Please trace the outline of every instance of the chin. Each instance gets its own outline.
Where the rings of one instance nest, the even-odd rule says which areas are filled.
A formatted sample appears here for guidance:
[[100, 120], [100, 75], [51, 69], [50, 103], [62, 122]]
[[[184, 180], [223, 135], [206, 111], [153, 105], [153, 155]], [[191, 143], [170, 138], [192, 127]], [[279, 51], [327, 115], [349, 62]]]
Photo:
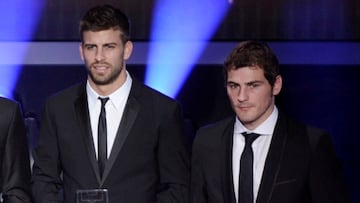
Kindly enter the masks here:
[[109, 83], [107, 80], [98, 78], [96, 77], [92, 77], [92, 80], [94, 84], [99, 85], [105, 85]]
[[93, 82], [97, 85], [106, 85], [110, 84], [110, 82], [106, 80], [107, 81], [101, 80], [97, 80]]
[[238, 116], [238, 119], [244, 124], [249, 124], [253, 122], [254, 120], [248, 116]]

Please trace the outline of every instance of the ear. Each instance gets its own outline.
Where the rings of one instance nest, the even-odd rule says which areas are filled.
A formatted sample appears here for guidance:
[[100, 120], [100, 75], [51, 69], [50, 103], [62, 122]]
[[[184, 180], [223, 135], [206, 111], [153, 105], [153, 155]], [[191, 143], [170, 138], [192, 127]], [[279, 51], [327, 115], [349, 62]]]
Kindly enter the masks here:
[[276, 78], [273, 88], [272, 93], [273, 91], [273, 95], [278, 95], [280, 93], [282, 86], [282, 79], [281, 75], [277, 75], [279, 76], [276, 76]]
[[131, 41], [127, 41], [125, 44], [124, 49], [124, 60], [128, 60], [130, 58], [133, 48], [133, 43]]
[[80, 56], [82, 61], [84, 61], [84, 57], [82, 44], [81, 42], [79, 45], [79, 50]]

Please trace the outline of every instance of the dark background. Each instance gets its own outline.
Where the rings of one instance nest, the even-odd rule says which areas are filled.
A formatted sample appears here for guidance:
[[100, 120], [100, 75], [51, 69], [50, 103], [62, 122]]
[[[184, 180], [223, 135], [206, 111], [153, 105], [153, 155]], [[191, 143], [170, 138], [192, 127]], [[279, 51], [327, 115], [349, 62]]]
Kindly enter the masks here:
[[[359, 64], [282, 64], [281, 67], [284, 80], [283, 89], [276, 102], [279, 108], [289, 115], [309, 124], [326, 129], [331, 133], [336, 149], [343, 165], [344, 170], [354, 202], [360, 202], [358, 185], [360, 181], [360, 152], [359, 148], [360, 142], [358, 126], [360, 111], [360, 86], [359, 82], [360, 70]], [[341, 42], [358, 43], [360, 39], [360, 0], [234, 0], [233, 5], [216, 31], [210, 41], [214, 42], [237, 41], [249, 39], [256, 39], [277, 42]], [[44, 41], [66, 42], [78, 40], [78, 21], [87, 9], [97, 4], [108, 3], [120, 8], [129, 15], [132, 25], [132, 40], [146, 42], [150, 41], [151, 23], [155, 0], [53, 0], [43, 0], [44, 8], [32, 40], [33, 42]], [[176, 99], [180, 102], [183, 108], [188, 128], [188, 142], [190, 146], [195, 132], [199, 127], [231, 115], [231, 110], [223, 87], [222, 68], [220, 64], [197, 64], [184, 85]], [[21, 102], [27, 122], [33, 126], [30, 141], [32, 146], [36, 144], [38, 124], [41, 119], [45, 98], [58, 91], [86, 79], [86, 72], [82, 65], [68, 65], [58, 64], [54, 65], [40, 64], [33, 65], [25, 64], [20, 75], [14, 94], [15, 98]], [[143, 81], [146, 68], [146, 64], [129, 64], [127, 69], [138, 80]], [[186, 32], [186, 25], [178, 24], [183, 27]]]
[[[213, 38], [213, 40], [226, 40], [258, 39], [267, 40], [359, 40], [360, 34], [360, 0], [233, 0], [232, 6], [223, 20]], [[70, 41], [78, 39], [78, 25], [79, 21], [86, 10], [95, 5], [108, 3], [120, 8], [128, 15], [131, 20], [132, 26], [132, 36], [134, 40], [141, 40], [145, 41], [150, 39], [150, 34], [155, 0], [43, 0], [37, 0], [44, 2], [44, 8], [38, 26], [38, 28], [33, 39], [37, 41], [62, 40]], [[199, 18], [193, 20], [201, 20], [201, 14], [207, 10], [199, 10]], [[186, 13], [190, 9], [179, 7], [180, 11]], [[209, 3], [219, 1], [230, 1], [228, 0], [210, 0]], [[186, 25], [179, 23], [178, 26], [183, 26], [186, 32]]]

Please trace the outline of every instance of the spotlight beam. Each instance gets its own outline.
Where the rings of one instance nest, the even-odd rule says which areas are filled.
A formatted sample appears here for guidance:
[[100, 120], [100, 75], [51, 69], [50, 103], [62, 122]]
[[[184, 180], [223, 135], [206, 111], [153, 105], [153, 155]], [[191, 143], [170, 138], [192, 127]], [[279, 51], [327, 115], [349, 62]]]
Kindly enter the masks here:
[[169, 0], [158, 0], [153, 12], [154, 14], [150, 48], [149, 53], [148, 64], [145, 79], [146, 84], [173, 98], [177, 95], [182, 86], [205, 47], [208, 41], [211, 37], [228, 9], [229, 5], [226, 0], [215, 0], [210, 2], [206, 0], [200, 0], [196, 1], [190, 0], [175, 1]]
[[[0, 42], [21, 42], [31, 40], [34, 31], [44, 2], [44, 0], [29, 1], [19, 0], [12, 0], [10, 1], [0, 1], [0, 7], [4, 8], [0, 14], [0, 26], [2, 29], [0, 33]], [[19, 46], [9, 47], [6, 49], [2, 49], [1, 53], [3, 61], [17, 61], [17, 64], [3, 64], [0, 68], [0, 95], [4, 97], [12, 98], [14, 89], [20, 72], [22, 68], [21, 65], [27, 50], [27, 46], [23, 46], [23, 43], [19, 43]]]

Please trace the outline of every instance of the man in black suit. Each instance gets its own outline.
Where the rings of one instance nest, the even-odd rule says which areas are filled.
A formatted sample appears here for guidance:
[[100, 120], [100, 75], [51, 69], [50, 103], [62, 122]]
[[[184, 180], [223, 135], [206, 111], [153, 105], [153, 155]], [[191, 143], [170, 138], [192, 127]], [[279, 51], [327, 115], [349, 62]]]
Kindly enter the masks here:
[[26, 131], [20, 108], [17, 103], [8, 99], [0, 97], [0, 176], [0, 186], [2, 195], [3, 203], [27, 203], [31, 202], [30, 197], [31, 197], [30, 188], [30, 167], [28, 145]]
[[267, 44], [254, 41], [247, 41], [239, 44], [227, 57], [224, 64], [224, 70], [226, 90], [235, 115], [219, 122], [199, 129], [193, 144], [191, 175], [191, 199], [193, 203], [215, 202], [220, 203], [248, 203], [313, 202], [323, 203], [335, 202], [339, 203], [350, 202], [338, 160], [331, 142], [331, 137], [324, 131], [297, 122], [285, 116], [275, 105], [275, 96], [279, 94], [282, 87], [282, 78], [279, 72], [278, 59]]
[[[189, 159], [184, 142], [183, 120], [178, 103], [170, 98], [138, 82], [126, 70], [126, 60], [130, 57], [133, 47], [129, 34], [129, 22], [125, 14], [109, 5], [93, 7], [85, 14], [80, 24], [80, 33], [81, 37], [80, 54], [87, 68], [88, 74], [87, 82], [69, 88], [48, 99], [42, 121], [38, 145], [34, 152], [33, 182], [32, 189], [36, 203], [64, 202], [69, 203], [75, 202], [77, 190], [106, 189], [110, 203], [187, 202], [189, 182]], [[105, 134], [106, 140], [101, 137]]]

